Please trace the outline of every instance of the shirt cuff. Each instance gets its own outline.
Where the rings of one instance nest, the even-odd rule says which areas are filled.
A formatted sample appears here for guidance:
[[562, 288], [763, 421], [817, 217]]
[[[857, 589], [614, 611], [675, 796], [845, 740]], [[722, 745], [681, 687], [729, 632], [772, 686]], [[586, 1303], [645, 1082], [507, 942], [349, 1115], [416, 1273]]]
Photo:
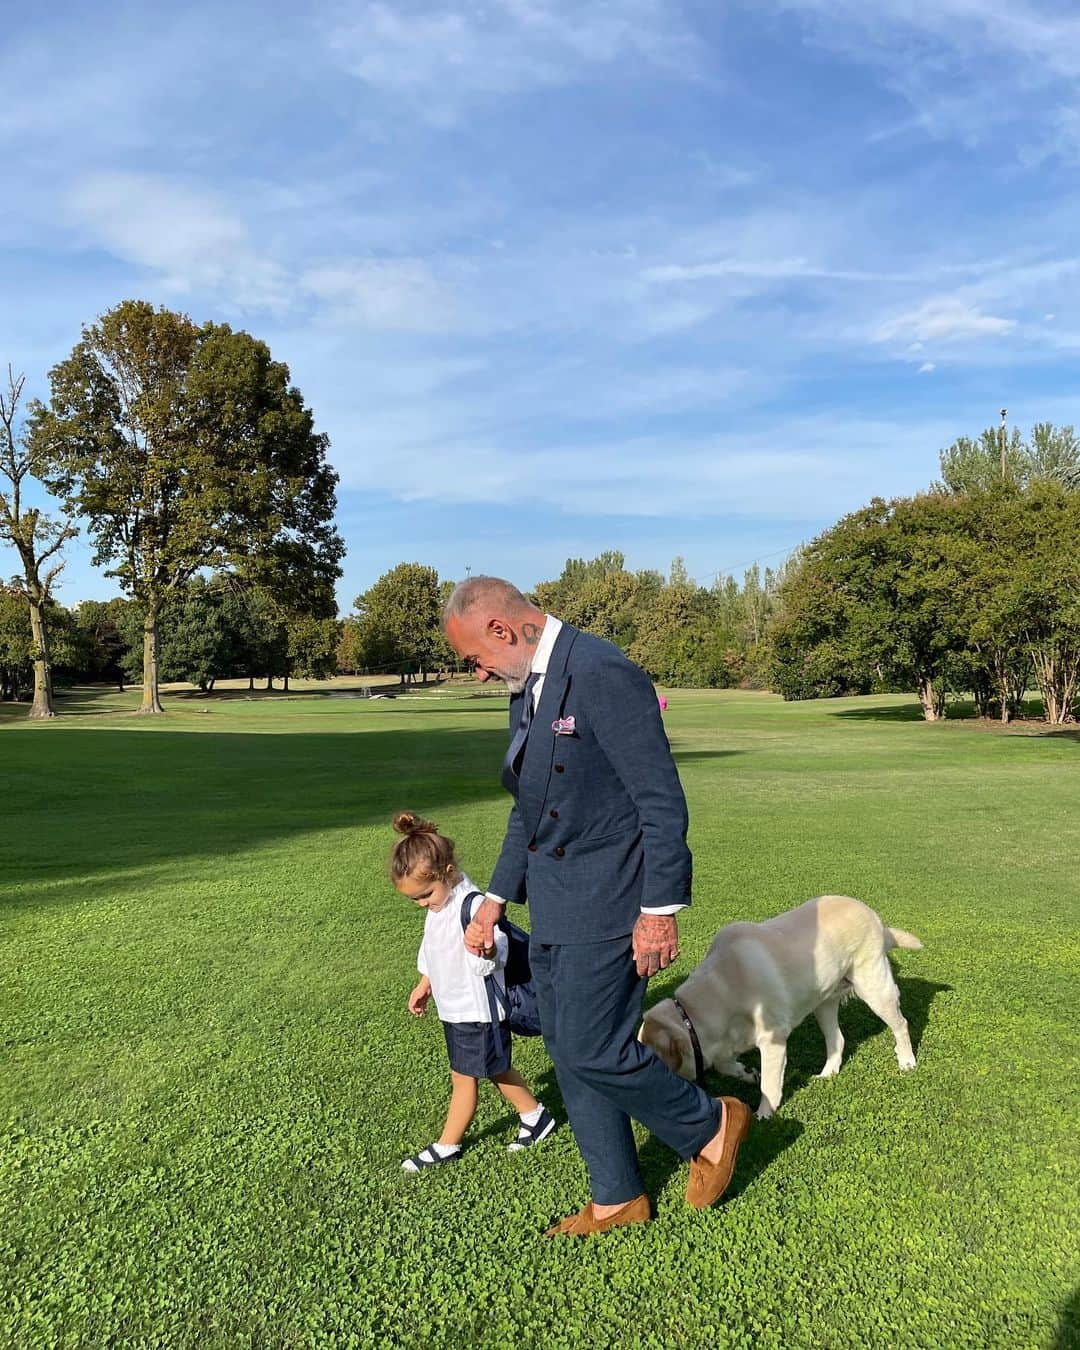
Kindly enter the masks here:
[[485, 899], [490, 900], [494, 902], [505, 906], [508, 902], [502, 897], [489, 891], [485, 893]]
[[679, 911], [688, 907], [687, 903], [678, 903], [673, 905], [654, 907], [641, 907], [641, 913], [646, 914], [664, 916], [670, 916], [675, 914]]

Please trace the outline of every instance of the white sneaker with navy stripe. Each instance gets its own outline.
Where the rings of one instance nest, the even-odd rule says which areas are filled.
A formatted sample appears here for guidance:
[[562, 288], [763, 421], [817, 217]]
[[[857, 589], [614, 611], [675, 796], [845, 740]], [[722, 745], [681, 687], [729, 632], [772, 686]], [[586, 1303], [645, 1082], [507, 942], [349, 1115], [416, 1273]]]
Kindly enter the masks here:
[[507, 1146], [509, 1152], [521, 1151], [538, 1143], [549, 1135], [555, 1129], [556, 1123], [555, 1119], [545, 1107], [541, 1107], [540, 1115], [537, 1121], [530, 1125], [521, 1120], [518, 1137]]

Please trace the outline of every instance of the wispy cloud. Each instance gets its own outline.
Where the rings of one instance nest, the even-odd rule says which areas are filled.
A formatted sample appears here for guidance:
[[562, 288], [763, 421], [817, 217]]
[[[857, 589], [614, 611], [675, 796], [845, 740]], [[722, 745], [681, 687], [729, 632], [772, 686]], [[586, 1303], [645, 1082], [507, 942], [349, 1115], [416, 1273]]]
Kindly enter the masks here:
[[[948, 442], [951, 427], [947, 419], [908, 424], [877, 419], [788, 418], [764, 430], [697, 437], [680, 434], [573, 445], [547, 443], [526, 447], [510, 441], [482, 442], [444, 437], [415, 443], [397, 460], [367, 443], [355, 462], [364, 465], [364, 483], [384, 482], [392, 494], [407, 502], [436, 501], [463, 505], [512, 506], [525, 500], [581, 516], [704, 519], [743, 514], [776, 519], [805, 518], [855, 506], [874, 494], [911, 491], [925, 485], [927, 471], [903, 452], [915, 439], [931, 448]], [[354, 483], [347, 461], [342, 468], [346, 484]], [[407, 477], [398, 471], [402, 462], [410, 465]]]
[[454, 299], [451, 289], [436, 278], [429, 264], [421, 259], [394, 259], [355, 260], [317, 266], [304, 272], [300, 281], [301, 289], [322, 301], [324, 321], [379, 329], [437, 333], [451, 327], [454, 321]]
[[275, 307], [286, 303], [287, 283], [281, 266], [257, 254], [245, 224], [212, 194], [161, 175], [113, 171], [89, 175], [76, 183], [68, 199], [74, 223], [85, 229], [96, 243], [117, 257], [156, 273], [165, 290], [179, 294], [201, 291], [224, 295], [245, 307]]
[[810, 280], [826, 280], [909, 284], [920, 279], [910, 273], [863, 271], [817, 265], [804, 258], [781, 258], [773, 260], [745, 260], [732, 258], [692, 264], [667, 264], [648, 268], [642, 274], [643, 280], [659, 283], [686, 282], [726, 278], [762, 279], [767, 281]]
[[677, 9], [659, 0], [622, 0], [617, 6], [601, 0], [483, 0], [470, 6], [439, 3], [416, 9], [383, 0], [371, 0], [343, 8], [328, 31], [329, 48], [347, 72], [371, 87], [422, 100], [420, 107], [428, 116], [449, 116], [474, 97], [507, 94], [571, 83], [597, 67], [618, 67], [623, 77], [637, 67], [687, 75], [701, 68], [701, 49], [691, 30], [681, 21]]
[[[774, 8], [803, 16], [812, 39], [861, 64], [874, 66], [883, 82], [907, 101], [914, 111], [914, 117], [890, 122], [870, 135], [873, 144], [913, 130], [939, 138], [955, 138], [967, 145], [986, 144], [996, 137], [996, 151], [1023, 159], [1055, 153], [1075, 157], [1080, 150], [1080, 112], [1075, 83], [1080, 71], [1080, 17], [1067, 6], [1050, 7], [1027, 0], [937, 0], [932, 4], [916, 4], [908, 0], [772, 0]], [[1010, 127], [1013, 139], [1002, 144], [1002, 127]]]
[[[1055, 162], [1080, 147], [1077, 14], [1030, 0], [880, 0], [741, 0], [722, 6], [671, 0], [246, 0], [212, 10], [207, 0], [177, 0], [173, 6], [25, 7], [7, 28], [0, 56], [0, 142], [14, 191], [0, 214], [0, 257], [8, 282], [0, 315], [0, 358], [27, 365], [36, 394], [85, 321], [130, 294], [249, 327], [291, 366], [341, 469], [354, 594], [385, 566], [415, 523], [449, 555], [508, 520], [487, 565], [529, 553], [529, 581], [548, 571], [537, 554], [617, 545], [652, 564], [684, 546], [699, 571], [785, 543], [788, 518], [822, 524], [869, 495], [913, 489], [933, 478], [937, 449], [985, 419], [986, 389], [1037, 421], [1049, 388], [1067, 390], [1080, 335], [1069, 318], [1080, 306], [1075, 179]], [[1080, 421], [1063, 393], [1059, 420]], [[719, 521], [732, 535], [716, 559]]]
[[902, 313], [879, 324], [873, 335], [877, 342], [948, 342], [971, 338], [995, 337], [1009, 333], [1017, 326], [1014, 319], [983, 313], [975, 304], [956, 297], [930, 298], [916, 308]]

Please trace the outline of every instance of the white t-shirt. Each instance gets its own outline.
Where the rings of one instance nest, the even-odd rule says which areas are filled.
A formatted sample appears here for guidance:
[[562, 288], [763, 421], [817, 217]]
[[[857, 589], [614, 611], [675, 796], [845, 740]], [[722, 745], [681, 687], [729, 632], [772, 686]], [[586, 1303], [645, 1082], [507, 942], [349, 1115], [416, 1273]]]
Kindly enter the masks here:
[[[505, 965], [508, 947], [506, 935], [497, 929], [495, 937], [496, 952], [492, 959], [475, 956], [465, 948], [460, 909], [466, 896], [479, 889], [464, 875], [439, 912], [427, 909], [423, 937], [417, 960], [418, 971], [429, 978], [439, 1018], [446, 1023], [491, 1022], [491, 1016], [485, 977]], [[474, 913], [483, 898], [482, 892], [472, 906]], [[501, 981], [495, 995], [502, 1006]]]

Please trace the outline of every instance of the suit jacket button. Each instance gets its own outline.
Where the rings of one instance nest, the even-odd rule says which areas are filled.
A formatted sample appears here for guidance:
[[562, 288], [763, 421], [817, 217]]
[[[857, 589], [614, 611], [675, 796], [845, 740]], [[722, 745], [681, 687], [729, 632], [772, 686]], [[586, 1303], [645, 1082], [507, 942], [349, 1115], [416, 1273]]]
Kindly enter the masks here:
[[555, 820], [559, 819], [559, 813], [557, 809], [551, 809], [549, 813], [550, 817]]
[[554, 850], [555, 856], [561, 858], [565, 855], [565, 848], [561, 846], [557, 846]]
[[555, 773], [560, 773], [564, 772], [564, 765], [557, 763], [553, 765]]
[[528, 850], [533, 852], [537, 851], [538, 847], [537, 843], [534, 841], [528, 845]]

